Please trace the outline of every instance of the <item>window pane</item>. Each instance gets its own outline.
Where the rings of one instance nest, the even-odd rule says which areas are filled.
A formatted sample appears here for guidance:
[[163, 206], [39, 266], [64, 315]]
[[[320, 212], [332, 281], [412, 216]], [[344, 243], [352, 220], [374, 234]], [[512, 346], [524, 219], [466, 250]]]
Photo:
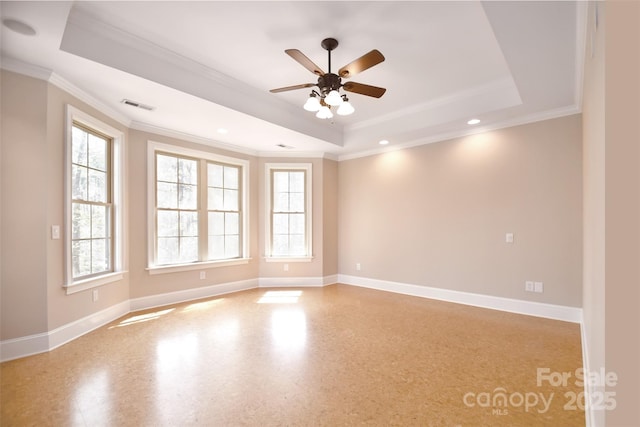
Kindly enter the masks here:
[[297, 172], [289, 172], [289, 192], [296, 192], [300, 193], [304, 192], [304, 182], [305, 172], [301, 171]]
[[92, 251], [91, 255], [92, 263], [92, 274], [108, 271], [110, 268], [109, 256], [110, 250], [109, 245], [110, 241], [107, 239], [93, 239], [92, 242]]
[[90, 205], [88, 205], [77, 203], [72, 203], [72, 239], [87, 239], [91, 238], [91, 212]]
[[89, 169], [89, 182], [88, 191], [89, 201], [93, 201], [105, 203], [107, 202], [107, 180], [106, 173], [92, 169]]
[[304, 193], [290, 193], [290, 199], [289, 197], [290, 202], [289, 211], [292, 212], [304, 212]]
[[238, 211], [238, 199], [239, 195], [237, 190], [230, 190], [224, 189], [224, 210], [229, 211]]
[[180, 236], [198, 236], [198, 217], [197, 212], [185, 212], [183, 210], [180, 214]]
[[210, 210], [224, 210], [224, 203], [223, 190], [216, 188], [208, 188], [208, 206]]
[[239, 236], [236, 235], [232, 236], [225, 236], [225, 258], [232, 258], [239, 257]]
[[273, 209], [274, 212], [289, 212], [289, 193], [284, 193], [280, 192], [274, 194], [273, 203], [274, 204]]
[[289, 172], [273, 172], [274, 181], [273, 186], [273, 191], [276, 193], [285, 192], [289, 192]]
[[289, 239], [288, 235], [273, 235], [273, 255], [278, 256], [289, 255], [289, 242], [288, 244]]
[[177, 172], [178, 168], [178, 158], [171, 156], [157, 155], [156, 165], [157, 177], [158, 181], [174, 182], [178, 182], [178, 176]]
[[298, 256], [303, 256], [307, 255], [305, 248], [305, 235], [290, 235], [290, 247], [291, 255]]
[[107, 167], [107, 141], [103, 138], [89, 133], [88, 142], [88, 167], [102, 171], [106, 171]]
[[219, 188], [223, 187], [223, 169], [224, 169], [222, 165], [213, 164], [209, 163], [208, 166], [208, 186], [213, 187], [219, 187]]
[[88, 181], [88, 169], [82, 166], [72, 165], [72, 199], [77, 200], [88, 200], [87, 179]]
[[209, 235], [223, 235], [225, 228], [224, 213], [220, 212], [208, 212], [209, 224]]
[[158, 182], [157, 185], [157, 199], [156, 203], [158, 208], [165, 208], [174, 209], [178, 208], [178, 188], [177, 184]]
[[91, 274], [91, 241], [89, 240], [72, 241], [72, 263], [73, 277], [79, 277]]
[[239, 214], [235, 213], [225, 213], [225, 224], [224, 228], [225, 234], [230, 235], [235, 235], [239, 234]]
[[224, 167], [224, 187], [228, 189], [238, 189], [239, 181], [238, 177], [239, 175], [239, 169], [235, 167]]
[[180, 262], [190, 262], [197, 261], [198, 257], [198, 237], [180, 237]]
[[91, 225], [91, 237], [95, 239], [98, 238], [105, 238], [109, 237], [109, 215], [110, 209], [106, 206], [92, 206], [91, 209], [92, 214], [91, 217], [92, 218]]
[[280, 234], [289, 234], [289, 214], [273, 214], [273, 235]]
[[291, 234], [299, 234], [304, 235], [305, 231], [305, 214], [291, 214], [289, 217], [289, 230]]
[[73, 126], [72, 129], [72, 163], [87, 166], [87, 133], [83, 130], [77, 127]]
[[209, 236], [209, 242], [208, 249], [209, 259], [222, 259], [225, 253], [224, 244], [224, 236], [218, 235], [216, 236]]
[[158, 227], [157, 228], [157, 235], [161, 237], [177, 237], [179, 234], [179, 228], [178, 211], [158, 211], [157, 214]]
[[178, 207], [181, 209], [197, 209], [197, 186], [191, 185], [179, 185], [179, 202]]
[[178, 244], [178, 237], [158, 237], [158, 248], [157, 250], [158, 264], [167, 264], [176, 263], [179, 261], [178, 252], [179, 245]]
[[198, 174], [197, 161], [193, 160], [185, 159], [180, 158], [178, 166], [178, 178], [180, 183], [187, 184], [196, 185], [198, 181]]

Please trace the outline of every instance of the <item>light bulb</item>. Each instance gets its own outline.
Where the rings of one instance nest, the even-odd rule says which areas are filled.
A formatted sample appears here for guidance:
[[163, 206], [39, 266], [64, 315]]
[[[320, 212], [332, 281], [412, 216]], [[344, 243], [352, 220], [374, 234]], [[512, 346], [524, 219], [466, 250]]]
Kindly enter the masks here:
[[355, 110], [353, 106], [345, 99], [343, 103], [339, 106], [337, 110], [337, 114], [340, 115], [344, 116], [352, 114]]
[[321, 106], [319, 101], [315, 95], [311, 95], [307, 100], [303, 107], [304, 109], [308, 111], [315, 112], [319, 110]]
[[325, 102], [329, 105], [333, 106], [337, 106], [341, 104], [343, 101], [340, 95], [337, 90], [333, 90], [329, 92], [325, 98]]

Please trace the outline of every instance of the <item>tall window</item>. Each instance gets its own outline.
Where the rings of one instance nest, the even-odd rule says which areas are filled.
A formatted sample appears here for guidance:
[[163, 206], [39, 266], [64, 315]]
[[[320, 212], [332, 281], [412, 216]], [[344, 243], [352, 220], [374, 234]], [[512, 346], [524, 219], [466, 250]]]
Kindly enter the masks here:
[[157, 224], [157, 259], [159, 264], [172, 264], [198, 261], [198, 164], [197, 160], [162, 154], [157, 154], [156, 158]]
[[311, 164], [290, 164], [286, 165], [274, 164], [267, 164], [267, 178], [269, 195], [268, 210], [269, 222], [268, 226], [267, 247], [268, 258], [311, 258]]
[[74, 280], [102, 273], [113, 271], [112, 254], [112, 233], [113, 211], [111, 188], [112, 173], [111, 168], [111, 139], [75, 122], [72, 127], [71, 149], [72, 155], [72, 169], [71, 174], [72, 200], [71, 204], [72, 218], [71, 223], [72, 227], [71, 240], [72, 274]]
[[240, 167], [213, 163], [207, 163], [208, 201], [208, 259], [214, 260], [216, 259], [235, 258], [240, 256], [240, 193], [239, 189]]
[[245, 236], [246, 220], [243, 208], [245, 204], [245, 186], [248, 162], [159, 143], [149, 142], [153, 173], [150, 204], [154, 210], [149, 214], [153, 225], [151, 233], [149, 264], [151, 270], [158, 268], [195, 266], [199, 263], [246, 260], [248, 248]]
[[65, 245], [66, 257], [65, 286], [68, 294], [122, 279], [124, 270], [122, 257], [123, 231], [122, 223], [123, 213], [123, 173], [122, 175], [124, 134], [120, 131], [94, 118], [67, 104], [66, 111], [65, 200]]

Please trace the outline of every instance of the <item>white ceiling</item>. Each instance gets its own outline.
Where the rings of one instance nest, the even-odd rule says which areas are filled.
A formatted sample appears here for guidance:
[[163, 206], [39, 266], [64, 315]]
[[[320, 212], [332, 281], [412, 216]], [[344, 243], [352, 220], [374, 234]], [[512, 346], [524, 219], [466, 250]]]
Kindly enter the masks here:
[[[36, 36], [25, 36], [2, 26], [2, 68], [21, 72], [49, 76], [49, 80], [92, 103], [128, 126], [261, 155], [290, 155], [323, 154], [343, 159], [395, 148], [427, 143], [473, 132], [580, 112], [581, 74], [584, 46], [585, 9], [583, 2], [478, 2], [286, 1], [112, 2], [0, 2], [2, 18], [17, 19], [35, 28]], [[301, 108], [310, 89], [273, 94], [268, 89], [316, 81], [316, 77], [284, 53], [284, 49], [297, 48], [327, 72], [327, 53], [319, 44], [326, 37], [334, 37], [341, 43], [332, 54], [332, 72], [373, 49], [381, 50], [387, 60], [348, 80], [388, 88], [380, 100], [356, 94], [348, 95], [357, 112], [350, 116], [321, 121]], [[120, 103], [124, 97], [156, 108], [152, 111], [137, 109]], [[473, 128], [465, 123], [472, 117], [483, 120]], [[382, 138], [391, 141], [384, 149], [377, 144]], [[228, 134], [217, 133], [218, 128], [228, 129]], [[294, 148], [280, 149], [277, 143]]]

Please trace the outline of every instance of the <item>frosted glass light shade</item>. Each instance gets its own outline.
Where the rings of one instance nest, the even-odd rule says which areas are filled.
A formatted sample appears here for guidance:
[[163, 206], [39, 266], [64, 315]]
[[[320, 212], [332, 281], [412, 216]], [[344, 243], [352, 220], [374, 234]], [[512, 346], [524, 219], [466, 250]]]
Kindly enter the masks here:
[[347, 101], [345, 101], [338, 107], [337, 112], [337, 114], [340, 115], [344, 116], [352, 114], [355, 110], [353, 106]]
[[328, 119], [333, 117], [333, 115], [328, 106], [322, 106], [318, 111], [316, 114], [316, 117], [322, 119]]
[[320, 101], [314, 96], [310, 96], [307, 100], [303, 107], [306, 111], [308, 111], [315, 112], [319, 110], [321, 106]]
[[325, 98], [325, 103], [332, 106], [336, 106], [340, 105], [343, 101], [340, 95], [337, 90], [333, 90], [329, 92]]

